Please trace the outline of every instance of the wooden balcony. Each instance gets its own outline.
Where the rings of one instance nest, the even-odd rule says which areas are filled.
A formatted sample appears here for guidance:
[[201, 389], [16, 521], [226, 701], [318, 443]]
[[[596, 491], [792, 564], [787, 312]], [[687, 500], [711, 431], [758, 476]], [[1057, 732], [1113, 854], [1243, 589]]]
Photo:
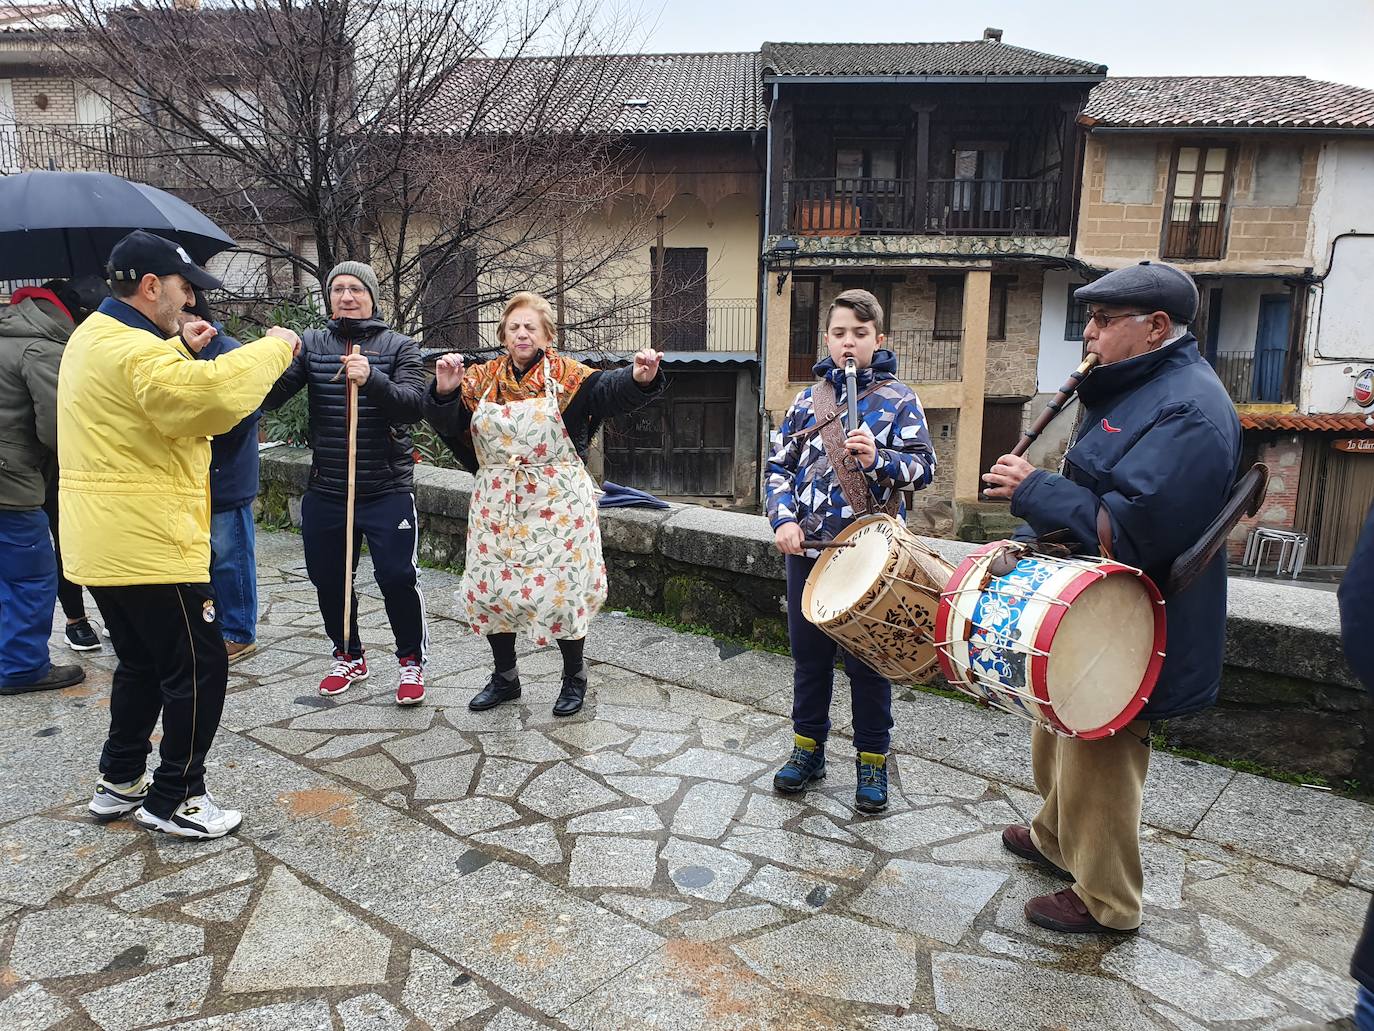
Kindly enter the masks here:
[[922, 196], [912, 181], [904, 179], [854, 178], [788, 179], [785, 183], [787, 231], [798, 236], [953, 235], [1054, 236], [1068, 234], [1066, 221], [1060, 208], [1060, 183], [1058, 178], [1030, 179], [931, 179]]

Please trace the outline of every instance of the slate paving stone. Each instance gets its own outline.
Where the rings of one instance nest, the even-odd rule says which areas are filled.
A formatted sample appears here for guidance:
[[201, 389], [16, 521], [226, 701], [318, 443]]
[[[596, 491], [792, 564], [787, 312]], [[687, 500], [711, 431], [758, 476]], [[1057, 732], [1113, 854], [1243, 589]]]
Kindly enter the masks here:
[[375, 993], [367, 993], [339, 1003], [336, 1008], [345, 1031], [403, 1031], [410, 1021], [385, 999]]
[[86, 898], [116, 892], [137, 883], [142, 877], [144, 866], [144, 856], [138, 852], [112, 861], [98, 870], [76, 894], [78, 898]]
[[625, 755], [636, 758], [650, 758], [673, 755], [689, 741], [689, 734], [681, 733], [645, 731], [637, 735], [625, 751]]
[[634, 761], [618, 753], [611, 751], [603, 751], [574, 758], [571, 763], [579, 768], [603, 777], [639, 770], [639, 765]]
[[1223, 791], [1237, 775], [1234, 771], [1196, 760], [1183, 758], [1156, 751], [1151, 755], [1142, 802], [1142, 820], [1145, 824], [1180, 834], [1191, 834], [1206, 814], [1213, 809]]
[[[783, 991], [809, 993], [878, 1005], [907, 1006], [917, 985], [918, 972], [925, 955], [917, 940], [908, 935], [886, 931], [842, 917], [822, 914], [756, 937], [731, 947], [754, 971]], [[863, 964], [852, 963], [853, 954], [866, 957]]]
[[938, 1025], [931, 1017], [925, 1014], [908, 1014], [900, 1017], [894, 1016], [869, 1017], [861, 1026], [867, 1031], [939, 1031]]
[[227, 922], [236, 920], [250, 901], [253, 893], [253, 885], [244, 885], [188, 903], [181, 907], [181, 913], [209, 922]]
[[647, 898], [619, 893], [608, 893], [601, 896], [600, 902], [612, 908], [618, 910], [646, 923], [656, 923], [689, 908], [689, 904], [660, 898]]
[[395, 737], [395, 733], [385, 732], [383, 733], [343, 734], [335, 736], [328, 742], [308, 753], [307, 758], [311, 761], [321, 761], [344, 757]]
[[[190, 841], [165, 835], [151, 835], [158, 862], [165, 864], [183, 865], [190, 862], [203, 860], [245, 847], [246, 842], [243, 836], [231, 835], [207, 841]], [[339, 793], [340, 803], [352, 797], [352, 793]], [[254, 812], [254, 825], [258, 823], [258, 813]]]
[[66, 1020], [72, 1013], [71, 1009], [55, 996], [36, 983], [30, 983], [19, 988], [0, 1001], [0, 1026], [12, 1031], [47, 1031]]
[[1251, 983], [1242, 983], [1229, 975], [1207, 968], [1193, 959], [1141, 938], [1135, 938], [1111, 949], [1101, 960], [1102, 970], [1116, 975], [1196, 1018], [1205, 1021], [1249, 1020], [1277, 1015], [1284, 1011], [1283, 1004]]
[[78, 1000], [91, 1018], [105, 1031], [129, 1031], [149, 1025], [192, 1016], [200, 1011], [210, 988], [214, 962], [210, 957], [201, 957], [81, 995]]
[[531, 825], [505, 828], [474, 835], [472, 841], [526, 856], [541, 866], [545, 866], [562, 862], [564, 858], [563, 849], [551, 825], [545, 821]]
[[588, 752], [596, 752], [628, 741], [635, 736], [634, 732], [600, 720], [589, 721], [554, 727], [547, 733], [567, 745]]
[[679, 790], [680, 781], [677, 777], [619, 775], [606, 777], [607, 783], [617, 790], [642, 802], [652, 805], [659, 805], [671, 799]]
[[296, 717], [291, 723], [291, 729], [326, 731], [415, 731], [428, 729], [437, 715], [437, 710], [432, 706], [370, 706], [357, 703], [344, 703]]
[[741, 890], [745, 893], [788, 908], [805, 912], [816, 912], [832, 900], [839, 888], [833, 883], [824, 879], [765, 864]]
[[657, 844], [647, 840], [583, 834], [577, 837], [572, 852], [569, 875], [569, 885], [573, 887], [594, 887], [651, 888], [657, 872]]
[[753, 867], [748, 859], [713, 846], [671, 837], [661, 851], [661, 856], [667, 865], [669, 878], [679, 892], [689, 896], [723, 903]]
[[319, 892], [307, 886], [283, 866], [274, 867], [224, 975], [222, 990], [227, 993], [372, 984], [385, 981], [391, 950], [390, 940]]
[[949, 945], [958, 944], [969, 931], [977, 917], [1006, 881], [1006, 874], [969, 868], [955, 868], [898, 859], [889, 861], [874, 877], [867, 887], [849, 906], [851, 910], [893, 927], [913, 932]]
[[137, 831], [127, 826], [99, 826], [89, 822], [77, 823], [40, 817], [30, 817], [0, 829], [0, 856], [4, 856], [7, 873], [0, 881], [0, 899], [28, 906], [42, 906], [51, 901], [63, 888], [85, 877], [131, 844]]
[[1236, 774], [1196, 829], [1197, 836], [1311, 873], [1340, 880], [1347, 879], [1358, 861], [1362, 847], [1374, 828], [1374, 809], [1355, 801], [1247, 774]]
[[[204, 949], [205, 933], [198, 927], [179, 922], [126, 915], [100, 905], [81, 903], [57, 909], [51, 908], [26, 915], [18, 925], [8, 964], [18, 977], [37, 980], [94, 973], [108, 969], [136, 969], [202, 953]], [[84, 943], [80, 950], [69, 947], [74, 940]]]
[[695, 784], [689, 788], [673, 816], [672, 829], [674, 835], [699, 838], [714, 841], [722, 837], [733, 822], [733, 817], [746, 796], [745, 789], [736, 785], [713, 782]]
[[463, 734], [444, 726], [437, 726], [424, 732], [390, 740], [381, 747], [397, 762], [409, 765], [425, 760], [444, 757], [468, 751], [473, 747]]
[[664, 710], [612, 704], [599, 704], [596, 711], [597, 718], [627, 728], [640, 730], [671, 731], [680, 730], [683, 720], [683, 715]]
[[503, 1009], [485, 1025], [485, 1031], [547, 1031], [549, 1026], [509, 1009]]
[[1303, 959], [1294, 959], [1262, 981], [1267, 989], [1326, 1020], [1334, 1020], [1350, 1013], [1354, 986], [1350, 978], [1333, 974]]
[[984, 931], [978, 938], [978, 943], [989, 952], [1002, 956], [1038, 963], [1056, 963], [1063, 959], [1063, 953], [1052, 949], [1028, 943], [994, 931]]
[[1146, 1031], [1154, 1026], [1140, 1011], [1129, 990], [1119, 983], [1091, 975], [1056, 971], [1003, 959], [939, 952], [931, 957], [935, 1008], [958, 1026], [986, 1031], [1039, 1031], [1047, 1026], [1072, 1031]]
[[331, 739], [330, 735], [321, 732], [287, 729], [264, 726], [249, 732], [249, 736], [279, 751], [292, 755], [302, 755], [315, 749]]
[[545, 762], [568, 759], [570, 754], [553, 742], [540, 736], [522, 732], [495, 732], [478, 734], [480, 750], [485, 754], [501, 756], [539, 764]]
[[553, 1015], [661, 947], [663, 938], [578, 898], [544, 880], [503, 863], [493, 862], [427, 896], [410, 899], [404, 913], [396, 913], [397, 923], [429, 947], [542, 1012]]
[[739, 820], [740, 823], [768, 829], [782, 829], [785, 823], [799, 816], [805, 811], [801, 804], [793, 801], [754, 793]]
[[[495, 757], [484, 760], [475, 790], [477, 794], [506, 798], [514, 798], [536, 768], [534, 764], [513, 760]], [[461, 797], [461, 792], [451, 797]]]
[[970, 815], [955, 807], [937, 806], [872, 820], [855, 823], [851, 828], [853, 832], [873, 847], [892, 853], [898, 853], [981, 830], [983, 825]]
[[857, 841], [854, 835], [837, 826], [829, 819], [823, 816], [812, 816], [802, 820], [799, 825], [800, 831], [814, 836], [842, 842], [852, 843]]
[[[336, 711], [330, 707], [338, 705], [337, 701], [323, 698], [318, 695], [318, 680], [327, 671], [322, 667], [317, 678], [307, 684], [293, 679], [285, 690], [281, 684], [263, 685], [235, 692], [227, 695], [220, 726], [226, 730], [240, 732], [255, 729], [268, 729], [268, 725], [279, 723], [285, 720]], [[306, 730], [375, 729], [371, 727], [342, 728], [331, 724]]]
[[430, 952], [416, 948], [410, 952], [409, 971], [402, 997], [402, 1004], [433, 1031], [448, 1031], [492, 1006], [494, 1001], [490, 994], [467, 974]]
[[[385, 755], [376, 754], [367, 756], [346, 759], [326, 764], [321, 770], [333, 775], [341, 776], [375, 790], [386, 790], [409, 786], [410, 780], [403, 771]], [[434, 795], [421, 795], [417, 793], [417, 797], [434, 798]]]
[[826, 841], [787, 831], [740, 828], [731, 833], [721, 844], [724, 848], [763, 858], [776, 863], [851, 881], [862, 876], [873, 857], [868, 851], [837, 843]]
[[737, 909], [723, 910], [703, 920], [689, 921], [680, 924], [680, 931], [687, 938], [695, 941], [712, 942], [726, 938], [742, 936], [782, 921], [785, 917], [779, 910], [769, 904], [758, 904]]
[[320, 999], [302, 1002], [287, 1002], [241, 1010], [233, 1013], [205, 1018], [177, 1025], [177, 1031], [334, 1031], [335, 1026], [328, 1004]]
[[1276, 952], [1243, 931], [1206, 913], [1199, 913], [1197, 917], [1204, 942], [1207, 957], [1218, 966], [1244, 977], [1252, 977], [1270, 963], [1277, 956]]
[[573, 818], [566, 825], [567, 832], [575, 834], [590, 833], [639, 833], [663, 830], [663, 824], [655, 809], [649, 806], [637, 806], [626, 808], [600, 811]]
[[[411, 771], [415, 781], [413, 796], [416, 801], [460, 799], [468, 795], [477, 763], [477, 755], [466, 754], [447, 758], [431, 760], [413, 765]], [[497, 792], [488, 790], [482, 793], [493, 794]]]
[[516, 821], [521, 815], [510, 806], [496, 799], [479, 797], [471, 797], [431, 807], [429, 811], [447, 827], [459, 836], [468, 836]]
[[763, 768], [762, 764], [737, 754], [702, 748], [691, 748], [681, 754], [653, 768], [656, 773], [737, 783], [758, 774]]
[[518, 797], [520, 804], [548, 818], [560, 818], [603, 806], [620, 798], [616, 793], [565, 763], [559, 763], [529, 781], [521, 790]]
[[114, 898], [114, 904], [126, 912], [141, 912], [163, 903], [228, 887], [257, 878], [258, 868], [251, 849], [236, 849], [182, 869], [170, 875], [137, 885]]

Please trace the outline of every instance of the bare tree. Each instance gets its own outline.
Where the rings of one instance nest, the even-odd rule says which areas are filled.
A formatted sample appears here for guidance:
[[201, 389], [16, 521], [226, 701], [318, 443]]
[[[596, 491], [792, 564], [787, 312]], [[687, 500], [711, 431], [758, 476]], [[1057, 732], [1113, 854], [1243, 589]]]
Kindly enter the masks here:
[[265, 292], [269, 301], [315, 285], [339, 259], [370, 260], [383, 278], [387, 315], [400, 327], [424, 329], [435, 346], [472, 344], [479, 311], [520, 288], [556, 295], [572, 332], [614, 322], [620, 312], [642, 300], [648, 285], [631, 267], [654, 237], [650, 208], [619, 204], [635, 170], [614, 128], [627, 60], [597, 56], [632, 50], [633, 18], [596, 0], [214, 0], [143, 0], [131, 6], [99, 0], [57, 0], [72, 28], [51, 37], [69, 75], [105, 83], [118, 114], [132, 175], [175, 188], [279, 270]]

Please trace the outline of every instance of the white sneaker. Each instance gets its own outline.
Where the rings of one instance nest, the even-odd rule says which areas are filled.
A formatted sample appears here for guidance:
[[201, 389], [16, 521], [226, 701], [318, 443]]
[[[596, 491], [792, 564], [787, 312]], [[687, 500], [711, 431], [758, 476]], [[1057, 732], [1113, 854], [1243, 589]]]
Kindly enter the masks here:
[[235, 810], [222, 809], [208, 793], [187, 799], [177, 807], [170, 819], [165, 820], [150, 813], [140, 806], [134, 814], [134, 819], [142, 827], [180, 837], [199, 839], [212, 839], [222, 837], [238, 828], [242, 820], [242, 812]]
[[99, 820], [111, 820], [129, 813], [141, 807], [152, 783], [146, 773], [134, 781], [124, 784], [115, 784], [107, 780], [103, 776], [98, 779], [92, 798], [88, 806], [88, 811]]

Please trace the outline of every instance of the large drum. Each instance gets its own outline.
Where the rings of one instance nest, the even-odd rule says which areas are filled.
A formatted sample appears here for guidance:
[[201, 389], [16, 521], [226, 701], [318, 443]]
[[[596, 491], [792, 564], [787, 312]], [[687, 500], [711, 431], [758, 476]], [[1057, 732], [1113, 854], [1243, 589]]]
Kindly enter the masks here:
[[808, 577], [802, 596], [803, 615], [842, 646], [889, 679], [901, 682], [915, 681], [936, 663], [934, 624], [941, 591], [955, 569], [896, 520], [886, 515], [873, 515], [856, 520], [837, 535], [833, 547], [826, 549]]
[[1003, 540], [977, 549], [960, 565], [940, 598], [935, 631], [941, 669], [952, 686], [985, 702], [1034, 720], [1057, 733], [1091, 739], [1112, 735], [1134, 719], [1149, 698], [1164, 660], [1165, 628], [1164, 602], [1155, 584], [1139, 570], [1113, 561], [1090, 558], [1056, 558], [1032, 553], [1025, 545]]

